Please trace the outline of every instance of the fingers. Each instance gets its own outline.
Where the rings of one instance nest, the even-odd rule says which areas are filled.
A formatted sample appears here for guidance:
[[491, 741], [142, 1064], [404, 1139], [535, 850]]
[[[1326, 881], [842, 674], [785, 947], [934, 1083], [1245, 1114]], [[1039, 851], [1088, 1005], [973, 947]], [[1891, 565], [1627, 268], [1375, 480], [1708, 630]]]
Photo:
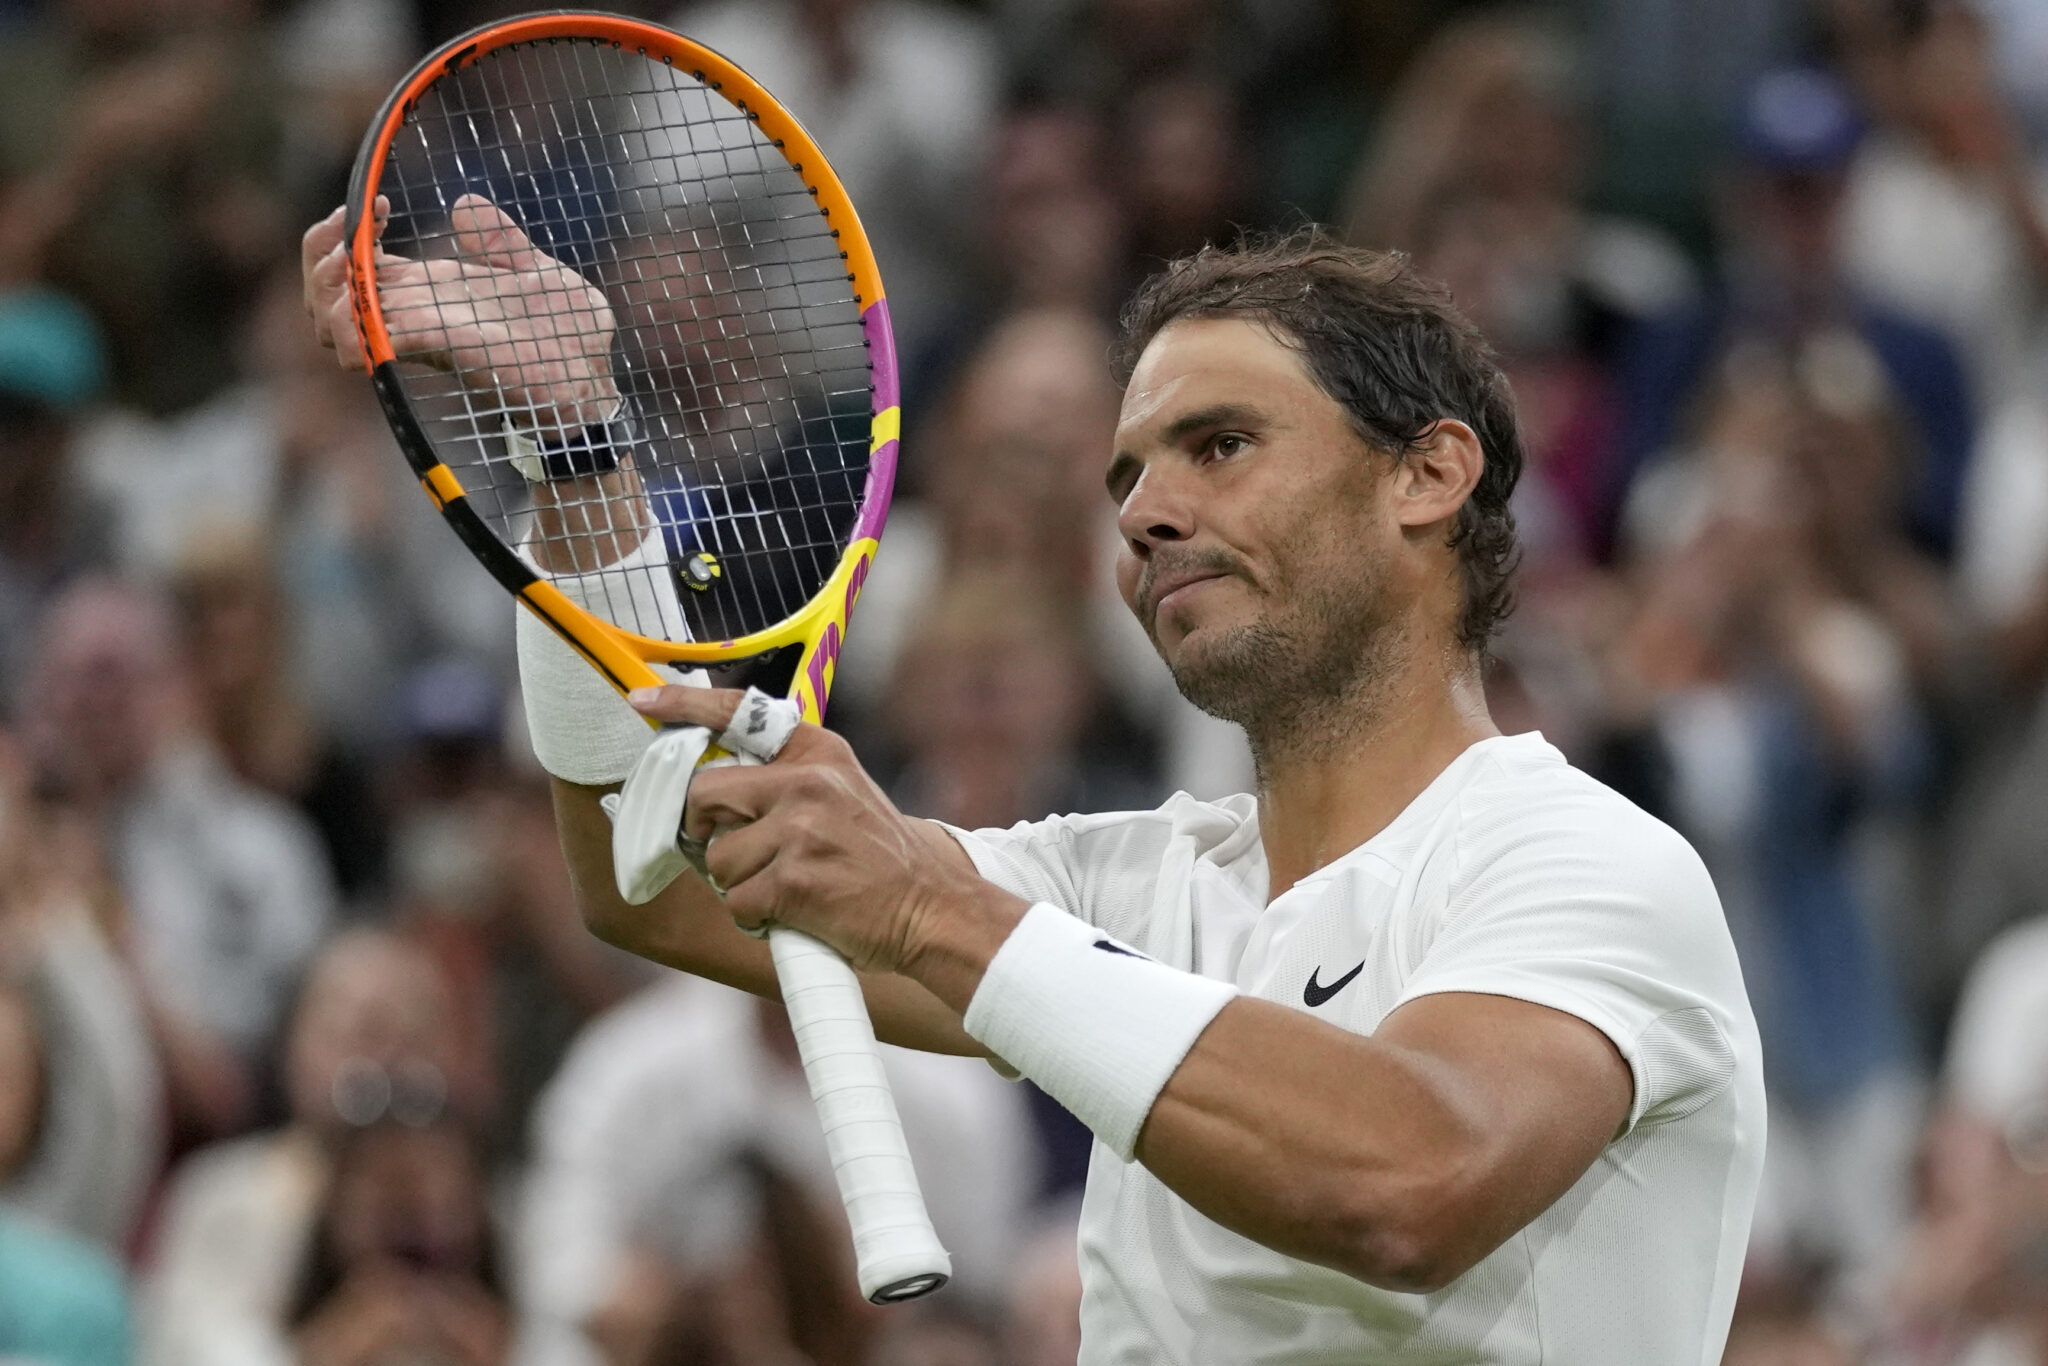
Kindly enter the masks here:
[[345, 208], [338, 208], [308, 229], [301, 243], [303, 301], [320, 345], [336, 351], [338, 363], [345, 369], [366, 369], [364, 352], [349, 296]]
[[768, 814], [791, 787], [791, 772], [774, 765], [729, 764], [699, 769], [692, 778], [685, 809], [682, 828], [685, 835], [698, 840], [708, 840], [720, 832], [758, 821]]
[[723, 731], [730, 723], [744, 695], [743, 690], [706, 688], [672, 684], [633, 690], [627, 697], [628, 702], [643, 715], [658, 721], [706, 726], [715, 733]]
[[337, 207], [332, 213], [309, 227], [302, 238], [301, 249], [302, 278], [306, 311], [317, 319], [323, 310], [316, 297], [315, 282], [316, 267], [340, 246], [345, 229], [345, 207]]
[[481, 195], [469, 194], [458, 199], [450, 215], [458, 251], [465, 257], [480, 258], [492, 265], [519, 272], [536, 271], [556, 263], [536, 248], [519, 224], [491, 201]]
[[774, 859], [783, 841], [769, 822], [767, 829], [760, 824], [743, 825], [721, 831], [710, 839], [704, 855], [706, 866], [719, 888], [729, 893], [764, 871]]

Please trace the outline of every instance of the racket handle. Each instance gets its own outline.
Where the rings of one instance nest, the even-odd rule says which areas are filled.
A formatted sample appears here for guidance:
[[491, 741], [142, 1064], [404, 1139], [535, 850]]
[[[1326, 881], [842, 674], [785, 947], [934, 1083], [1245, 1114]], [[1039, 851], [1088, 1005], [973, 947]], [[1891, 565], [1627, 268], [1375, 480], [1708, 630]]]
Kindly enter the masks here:
[[917, 1298], [943, 1286], [950, 1277], [950, 1260], [930, 1223], [856, 973], [836, 951], [812, 936], [791, 929], [771, 928], [768, 938], [785, 1003], [851, 1228], [861, 1292], [873, 1303], [885, 1304]]

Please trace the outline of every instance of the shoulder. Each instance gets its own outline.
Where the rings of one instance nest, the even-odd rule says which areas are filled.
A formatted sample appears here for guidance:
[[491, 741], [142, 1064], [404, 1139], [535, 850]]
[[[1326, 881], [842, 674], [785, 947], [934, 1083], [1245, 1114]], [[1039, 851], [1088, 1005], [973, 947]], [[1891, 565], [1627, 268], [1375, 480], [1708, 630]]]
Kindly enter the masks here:
[[[1644, 992], [1669, 1004], [1681, 998], [1712, 1000], [1738, 1014], [1746, 995], [1719, 897], [1699, 855], [1678, 832], [1567, 762], [1538, 736], [1498, 744], [1466, 782], [1435, 835], [1423, 884], [1436, 889], [1417, 902], [1414, 949], [1421, 955], [1460, 961], [1481, 960], [1525, 974], [1540, 971], [1572, 977], [1599, 976], [1633, 996]], [[1647, 998], [1630, 1007], [1630, 1014], [1651, 1004]]]
[[1482, 875], [1503, 863], [1536, 864], [1565, 881], [1596, 879], [1624, 886], [1650, 886], [1672, 891], [1712, 891], [1702, 859], [1681, 834], [1613, 789], [1568, 763], [1559, 752], [1535, 736], [1516, 736], [1487, 755], [1459, 796], [1455, 809], [1455, 849], [1460, 880]]

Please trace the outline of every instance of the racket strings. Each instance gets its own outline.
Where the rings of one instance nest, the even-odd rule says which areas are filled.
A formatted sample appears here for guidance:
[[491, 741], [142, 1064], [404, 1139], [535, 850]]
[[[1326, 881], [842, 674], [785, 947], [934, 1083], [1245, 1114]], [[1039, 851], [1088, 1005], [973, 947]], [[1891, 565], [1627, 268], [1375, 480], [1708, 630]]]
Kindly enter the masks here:
[[[445, 373], [409, 365], [403, 380], [432, 440], [495, 532], [539, 561], [576, 562], [567, 542], [639, 525], [662, 537], [658, 553], [634, 557], [641, 567], [600, 571], [597, 609], [627, 629], [656, 638], [733, 639], [783, 621], [811, 599], [836, 569], [857, 519], [866, 480], [872, 376], [845, 255], [808, 185], [751, 118], [692, 74], [603, 42], [561, 39], [504, 48], [437, 82], [413, 107], [385, 165], [381, 189], [392, 201], [386, 248], [461, 278], [431, 292], [442, 326], [475, 319], [491, 366]], [[548, 370], [546, 348], [607, 354], [613, 379], [632, 405], [641, 437], [631, 449], [644, 503], [625, 506], [627, 481], [590, 477], [552, 485], [555, 516], [541, 520], [506, 426], [548, 440], [552, 417], [522, 393], [518, 377]], [[481, 195], [515, 221], [547, 261], [536, 270], [487, 269], [456, 233], [456, 206], [465, 195]], [[636, 575], [666, 576], [682, 587], [683, 627], [655, 612]], [[546, 343], [516, 347], [503, 340], [523, 327]]]

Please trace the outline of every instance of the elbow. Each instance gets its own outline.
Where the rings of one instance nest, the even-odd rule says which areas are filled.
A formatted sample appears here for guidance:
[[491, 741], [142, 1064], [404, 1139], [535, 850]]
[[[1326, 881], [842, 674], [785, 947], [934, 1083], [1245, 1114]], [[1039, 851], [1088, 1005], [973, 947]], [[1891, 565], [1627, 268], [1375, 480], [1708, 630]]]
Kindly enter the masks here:
[[581, 921], [587, 931], [602, 942], [617, 948], [631, 950], [633, 946], [622, 916], [617, 913], [617, 908], [599, 899], [591, 898], [578, 894], [577, 901]]
[[591, 935], [612, 946], [630, 951], [636, 948], [636, 908], [627, 904], [608, 886], [593, 889], [572, 866], [570, 880], [574, 902], [583, 926]]
[[1471, 1207], [1468, 1186], [1453, 1165], [1400, 1182], [1362, 1181], [1351, 1183], [1354, 1191], [1373, 1190], [1372, 1197], [1359, 1200], [1340, 1216], [1341, 1226], [1333, 1230], [1336, 1256], [1328, 1260], [1333, 1267], [1377, 1288], [1404, 1293], [1433, 1293], [1447, 1287], [1491, 1251], [1476, 1234], [1479, 1221]]

